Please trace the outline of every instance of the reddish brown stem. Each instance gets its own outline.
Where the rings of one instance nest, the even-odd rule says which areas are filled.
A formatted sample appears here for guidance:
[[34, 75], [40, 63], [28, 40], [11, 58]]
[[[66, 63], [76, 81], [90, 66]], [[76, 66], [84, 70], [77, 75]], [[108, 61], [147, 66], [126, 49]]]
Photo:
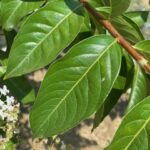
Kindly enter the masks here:
[[141, 66], [142, 67], [144, 68], [146, 72], [150, 74], [150, 65], [146, 59], [132, 47], [132, 45], [120, 34], [108, 20], [104, 19], [102, 15], [93, 8], [87, 1], [88, 0], [80, 0], [80, 1], [84, 6], [89, 13], [96, 19], [98, 23], [102, 24], [111, 34], [112, 36], [116, 38], [119, 44], [134, 58]]

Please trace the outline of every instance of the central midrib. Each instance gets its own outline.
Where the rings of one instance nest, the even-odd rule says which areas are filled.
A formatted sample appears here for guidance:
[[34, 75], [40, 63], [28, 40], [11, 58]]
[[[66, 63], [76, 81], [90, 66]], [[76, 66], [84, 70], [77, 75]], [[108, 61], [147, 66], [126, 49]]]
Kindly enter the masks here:
[[55, 31], [55, 30], [62, 22], [66, 20], [66, 18], [67, 18], [74, 13], [74, 11], [80, 7], [82, 7], [80, 5], [73, 10], [66, 16], [52, 29], [43, 39], [43, 40], [40, 41], [36, 46], [37, 47], [34, 47], [32, 51], [29, 53], [28, 54], [25, 58], [24, 56], [24, 58], [20, 63], [19, 62], [17, 67], [16, 67], [10, 72], [8, 73], [10, 74], [16, 70], [25, 62], [28, 57], [30, 57], [30, 56], [39, 46], [39, 44], [40, 46], [42, 42], [45, 41], [45, 40], [51, 33]]
[[146, 126], [150, 120], [150, 116], [147, 120], [146, 122], [145, 120], [145, 122], [141, 128], [135, 135], [134, 137], [133, 135], [133, 138], [125, 148], [124, 150], [128, 150], [129, 147], [135, 139], [141, 132]]
[[11, 20], [11, 18], [15, 13], [17, 9], [21, 6], [23, 2], [20, 1], [20, 3], [18, 5], [11, 14], [7, 20], [7, 22], [10, 18]]
[[115, 44], [117, 43], [117, 40], [116, 39], [106, 48], [105, 49], [99, 56], [91, 65], [87, 70], [78, 80], [66, 94], [60, 101], [58, 104], [48, 116], [46, 120], [45, 118], [45, 121], [41, 124], [41, 128], [40, 126], [37, 132], [40, 130], [45, 123], [46, 121], [47, 123], [47, 121], [50, 117], [57, 109], [63, 102], [66, 98], [73, 90], [80, 82], [87, 74], [92, 68], [99, 60], [103, 54]]

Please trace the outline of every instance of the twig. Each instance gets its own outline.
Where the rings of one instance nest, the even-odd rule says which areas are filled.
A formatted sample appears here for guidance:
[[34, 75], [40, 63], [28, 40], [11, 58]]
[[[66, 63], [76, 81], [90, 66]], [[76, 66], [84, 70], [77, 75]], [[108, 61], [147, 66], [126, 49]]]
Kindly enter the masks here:
[[131, 44], [120, 34], [108, 20], [104, 19], [105, 18], [86, 1], [88, 0], [80, 0], [80, 1], [89, 13], [96, 19], [98, 23], [102, 24], [111, 34], [112, 36], [116, 38], [119, 44], [134, 58], [142, 68], [144, 68], [146, 72], [150, 74], [150, 65], [147, 59], [145, 58], [133, 48]]

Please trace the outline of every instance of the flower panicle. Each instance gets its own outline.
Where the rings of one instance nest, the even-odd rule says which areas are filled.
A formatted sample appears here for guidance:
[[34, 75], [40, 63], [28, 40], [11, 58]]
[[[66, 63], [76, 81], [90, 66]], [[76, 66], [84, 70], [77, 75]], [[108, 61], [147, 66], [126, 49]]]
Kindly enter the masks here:
[[[8, 122], [12, 121], [16, 121], [17, 118], [16, 118], [14, 114], [19, 113], [17, 112], [16, 111], [18, 107], [19, 109], [19, 103], [16, 102], [14, 97], [12, 96], [10, 96], [8, 95], [10, 91], [8, 90], [6, 85], [4, 85], [3, 88], [0, 88], [0, 117], [2, 120], [6, 120]], [[3, 95], [3, 99], [2, 101], [2, 97]]]
[[16, 101], [14, 97], [9, 94], [10, 92], [5, 84], [2, 88], [0, 86], [0, 119], [4, 121], [5, 123], [5, 125], [4, 126], [0, 126], [0, 128], [5, 132], [5, 136], [4, 138], [1, 134], [0, 137], [0, 149], [5, 149], [6, 144], [11, 140], [15, 133], [16, 132], [14, 132], [16, 128], [16, 124], [18, 120], [18, 116], [20, 108], [20, 104]]

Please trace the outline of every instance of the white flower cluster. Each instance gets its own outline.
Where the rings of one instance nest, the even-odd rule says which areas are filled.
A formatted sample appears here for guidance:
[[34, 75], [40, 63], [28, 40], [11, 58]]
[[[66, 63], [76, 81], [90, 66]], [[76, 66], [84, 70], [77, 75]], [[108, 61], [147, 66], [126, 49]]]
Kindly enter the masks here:
[[[17, 117], [16, 112], [16, 108], [19, 108], [19, 103], [17, 103], [16, 105], [15, 100], [13, 96], [8, 96], [9, 92], [9, 91], [6, 86], [5, 84], [2, 89], [1, 87], [0, 90], [0, 117], [2, 120], [6, 120], [7, 122], [11, 122], [16, 121]], [[2, 96], [3, 98], [5, 100], [2, 100]]]
[[5, 133], [5, 135], [0, 135], [0, 150], [2, 149], [6, 149], [7, 142], [8, 143], [10, 142], [13, 137], [15, 133], [15, 130], [17, 126], [16, 127], [18, 119], [19, 110], [20, 106], [18, 102], [17, 104], [13, 96], [9, 96], [8, 93], [9, 95], [9, 91], [6, 86], [5, 84], [1, 89], [0, 87], [0, 119], [4, 121], [6, 123], [1, 126], [0, 125], [0, 129], [4, 131]]

